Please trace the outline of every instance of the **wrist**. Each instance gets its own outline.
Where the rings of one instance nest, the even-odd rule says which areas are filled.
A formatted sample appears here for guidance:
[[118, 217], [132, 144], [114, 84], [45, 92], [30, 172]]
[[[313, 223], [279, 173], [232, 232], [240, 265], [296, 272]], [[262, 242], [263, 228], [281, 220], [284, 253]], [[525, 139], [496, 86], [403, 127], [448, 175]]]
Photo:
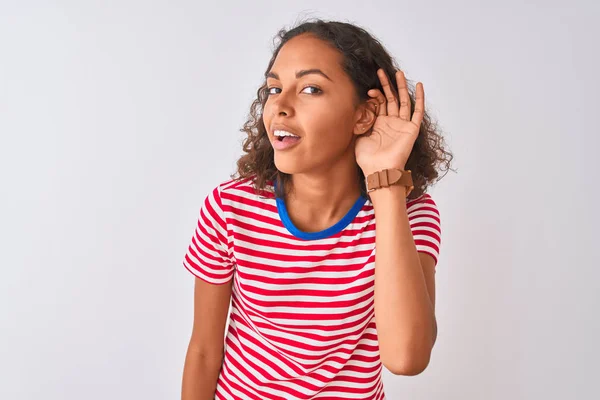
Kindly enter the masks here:
[[372, 191], [368, 193], [374, 208], [378, 208], [382, 204], [383, 208], [387, 208], [387, 204], [406, 204], [406, 187], [399, 185], [392, 185], [388, 187], [383, 187]]
[[393, 196], [401, 196], [406, 199], [410, 193], [414, 188], [411, 171], [398, 168], [387, 168], [368, 174], [365, 178], [365, 183], [368, 194], [380, 192], [384, 189], [394, 188], [390, 190]]
[[362, 171], [365, 177], [367, 177], [372, 174], [376, 172], [382, 171], [386, 169], [398, 169], [403, 171], [407, 170], [405, 168], [405, 164], [400, 165], [400, 164], [396, 165], [392, 164], [385, 164], [388, 166], [384, 167], [375, 167], [361, 168]]

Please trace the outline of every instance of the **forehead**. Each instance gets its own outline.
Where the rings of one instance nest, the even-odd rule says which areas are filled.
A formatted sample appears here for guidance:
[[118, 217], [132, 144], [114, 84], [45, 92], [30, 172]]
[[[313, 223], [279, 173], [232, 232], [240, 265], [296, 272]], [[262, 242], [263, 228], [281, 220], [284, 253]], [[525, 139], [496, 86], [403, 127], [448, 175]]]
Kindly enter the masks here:
[[302, 34], [291, 39], [283, 45], [279, 52], [271, 70], [279, 73], [288, 68], [296, 69], [315, 68], [321, 68], [328, 76], [343, 73], [341, 65], [342, 57], [338, 51], [323, 41], [309, 34]]

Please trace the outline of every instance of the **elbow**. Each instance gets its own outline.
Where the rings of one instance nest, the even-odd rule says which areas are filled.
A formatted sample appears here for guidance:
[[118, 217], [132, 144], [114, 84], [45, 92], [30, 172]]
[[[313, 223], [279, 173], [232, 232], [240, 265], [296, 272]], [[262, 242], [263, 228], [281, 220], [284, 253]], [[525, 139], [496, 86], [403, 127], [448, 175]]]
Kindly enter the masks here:
[[390, 372], [395, 375], [414, 376], [421, 374], [426, 369], [430, 362], [431, 355], [430, 351], [426, 354], [422, 355], [413, 355], [409, 357], [397, 357], [393, 360], [381, 360], [384, 367]]
[[407, 340], [397, 341], [393, 343], [384, 340], [385, 336], [380, 337], [379, 341], [380, 357], [383, 366], [394, 375], [414, 376], [422, 373], [429, 365], [433, 348], [437, 335], [437, 325], [436, 323], [433, 333], [424, 335], [425, 330], [420, 330], [418, 335], [416, 334], [412, 336], [412, 340]]

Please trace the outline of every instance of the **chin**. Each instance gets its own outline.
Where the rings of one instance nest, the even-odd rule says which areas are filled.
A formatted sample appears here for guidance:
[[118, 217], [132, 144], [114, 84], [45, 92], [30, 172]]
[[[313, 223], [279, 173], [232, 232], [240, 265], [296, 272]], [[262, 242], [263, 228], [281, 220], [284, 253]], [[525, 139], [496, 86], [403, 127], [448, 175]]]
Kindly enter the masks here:
[[280, 159], [280, 157], [275, 156], [274, 161], [275, 166], [277, 170], [283, 173], [291, 175], [301, 172], [301, 169], [297, 163], [293, 158], [284, 160]]

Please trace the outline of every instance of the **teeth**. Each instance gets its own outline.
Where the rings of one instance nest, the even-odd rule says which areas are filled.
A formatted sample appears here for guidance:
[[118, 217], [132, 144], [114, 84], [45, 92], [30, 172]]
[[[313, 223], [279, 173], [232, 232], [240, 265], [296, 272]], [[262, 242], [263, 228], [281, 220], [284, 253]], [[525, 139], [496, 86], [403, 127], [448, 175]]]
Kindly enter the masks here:
[[277, 137], [289, 136], [293, 137], [297, 137], [299, 136], [290, 133], [286, 131], [280, 130], [276, 130], [275, 132], [274, 130], [274, 135]]

